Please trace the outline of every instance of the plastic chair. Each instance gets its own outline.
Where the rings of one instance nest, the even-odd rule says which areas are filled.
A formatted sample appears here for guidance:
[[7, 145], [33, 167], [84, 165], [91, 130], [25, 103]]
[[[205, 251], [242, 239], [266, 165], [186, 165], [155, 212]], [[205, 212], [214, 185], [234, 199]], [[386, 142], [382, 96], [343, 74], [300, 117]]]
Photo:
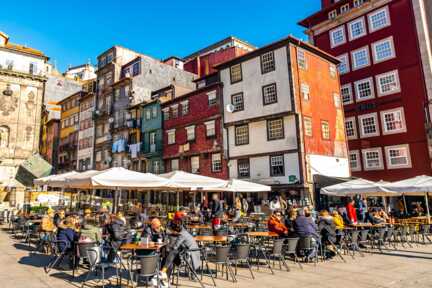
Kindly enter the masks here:
[[[100, 269], [101, 271], [101, 277], [100, 281], [102, 281], [102, 287], [104, 288], [105, 286], [105, 271], [109, 268], [113, 266], [113, 263], [103, 262], [101, 257], [102, 253], [102, 248], [100, 247], [92, 247], [94, 248], [89, 248], [86, 250], [87, 254], [87, 259], [89, 263], [89, 270], [84, 281], [83, 282], [81, 287], [85, 286], [91, 274], [94, 273], [97, 275], [97, 270]], [[119, 272], [117, 268], [116, 267], [117, 280], [119, 276]]]
[[289, 256], [293, 258], [295, 264], [296, 262], [302, 270], [303, 268], [300, 262], [298, 261], [297, 250], [298, 243], [300, 238], [298, 237], [294, 237], [296, 238], [288, 238], [286, 239], [286, 243], [284, 246], [283, 256]]
[[303, 253], [303, 260], [304, 262], [308, 262], [310, 258], [310, 256], [308, 255], [314, 254], [313, 257], [315, 265], [318, 261], [318, 249], [317, 245], [313, 243], [314, 239], [310, 236], [306, 237], [300, 237], [299, 241], [298, 242], [298, 250]]
[[284, 240], [285, 239], [274, 239], [272, 245], [268, 251], [268, 258], [273, 260], [273, 268], [275, 265], [275, 261], [277, 260], [279, 264], [279, 268], [281, 271], [282, 267], [282, 264], [286, 269], [287, 271], [291, 271], [290, 270], [284, 258], [283, 252]]
[[231, 264], [232, 264], [229, 257], [230, 247], [228, 246], [215, 246], [214, 248], [215, 254], [209, 257], [208, 256], [208, 261], [216, 265], [216, 277], [217, 279], [218, 267], [220, 264], [222, 267], [221, 271], [222, 273], [222, 278], [224, 273], [223, 269], [225, 266], [226, 270], [226, 277], [227, 281], [229, 278], [229, 274], [231, 277], [233, 282], [237, 282], [236, 278], [231, 268]]
[[235, 244], [237, 245], [233, 246], [234, 252], [232, 253], [231, 260], [233, 260], [235, 269], [235, 275], [237, 275], [237, 269], [238, 263], [245, 263], [247, 266], [253, 279], [255, 279], [254, 275], [251, 268], [250, 259], [250, 245], [248, 244]]
[[[134, 256], [130, 258], [130, 268], [132, 268], [131, 274], [131, 278], [138, 286], [140, 278], [145, 278], [145, 283], [147, 288], [149, 278], [156, 276], [158, 288], [160, 285], [159, 271], [160, 263], [160, 256], [157, 252], [156, 254], [138, 256]], [[132, 269], [135, 263], [136, 269]], [[134, 282], [132, 283], [134, 286]]]

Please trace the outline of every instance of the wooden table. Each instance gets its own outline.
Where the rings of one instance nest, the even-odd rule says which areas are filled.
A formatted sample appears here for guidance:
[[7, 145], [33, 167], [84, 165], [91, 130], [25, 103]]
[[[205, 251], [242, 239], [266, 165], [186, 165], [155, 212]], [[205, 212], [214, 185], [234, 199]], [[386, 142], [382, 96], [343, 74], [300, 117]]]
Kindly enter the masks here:
[[250, 237], [278, 237], [279, 235], [277, 233], [268, 231], [258, 231], [254, 232], [247, 232], [246, 234]]
[[209, 225], [203, 224], [199, 224], [201, 225], [187, 225], [187, 228], [190, 229], [211, 229], [213, 228]]
[[120, 250], [129, 250], [133, 251], [140, 250], [145, 250], [156, 251], [165, 246], [166, 245], [165, 243], [161, 243], [149, 242], [148, 244], [138, 243], [133, 243], [123, 244], [120, 248]]
[[201, 235], [203, 236], [196, 236], [194, 237], [195, 241], [200, 242], [227, 242], [227, 236], [207, 236]]

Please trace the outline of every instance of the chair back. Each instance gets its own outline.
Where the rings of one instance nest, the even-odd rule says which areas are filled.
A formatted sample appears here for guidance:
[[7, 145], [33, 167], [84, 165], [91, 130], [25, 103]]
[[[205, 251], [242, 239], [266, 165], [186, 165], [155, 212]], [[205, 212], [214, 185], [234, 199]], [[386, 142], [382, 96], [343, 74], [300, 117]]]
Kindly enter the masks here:
[[101, 257], [102, 251], [100, 247], [91, 247], [93, 248], [88, 248], [86, 251], [87, 259], [91, 267], [94, 267], [101, 263]]
[[368, 240], [368, 238], [369, 230], [367, 229], [363, 230], [361, 230], [360, 233], [360, 242], [367, 242]]
[[382, 240], [383, 241], [385, 236], [386, 230], [385, 228], [379, 228], [378, 233], [378, 240]]
[[275, 239], [273, 242], [272, 255], [277, 255], [275, 256], [282, 255], [283, 246], [284, 242], [284, 239]]
[[421, 229], [422, 233], [428, 235], [426, 234], [430, 234], [431, 230], [431, 225], [429, 224], [422, 224]]
[[351, 243], [356, 244], [358, 243], [359, 235], [359, 231], [355, 230], [353, 231], [351, 231], [350, 236], [351, 239]]
[[387, 241], [390, 241], [392, 238], [394, 234], [394, 229], [393, 227], [389, 227], [387, 230], [387, 232], [385, 236], [385, 240]]
[[95, 243], [79, 243], [78, 246], [78, 252], [80, 257], [85, 258], [87, 257], [87, 250], [94, 248], [96, 248], [98, 245]]
[[300, 237], [299, 241], [298, 242], [298, 249], [302, 250], [306, 250], [311, 249], [313, 248], [312, 241], [312, 237], [308, 236], [309, 237]]
[[214, 261], [217, 263], [224, 263], [228, 260], [230, 248], [229, 246], [216, 246], [215, 249], [215, 254]]
[[285, 247], [285, 253], [290, 254], [295, 254], [298, 244], [300, 238], [296, 237], [298, 238], [287, 238], [287, 243]]
[[157, 274], [159, 270], [159, 254], [153, 254], [151, 255], [139, 256], [140, 268], [140, 276], [145, 277], [151, 276]]
[[237, 244], [239, 245], [235, 245], [234, 258], [237, 260], [245, 260], [249, 258], [250, 246], [249, 244]]
[[407, 227], [409, 227], [409, 231], [408, 229], [410, 235], [416, 234], [417, 230], [416, 229], [416, 225], [414, 224], [412, 224]]
[[210, 229], [202, 229], [199, 231], [199, 235], [206, 236], [211, 236], [213, 235], [213, 231]]

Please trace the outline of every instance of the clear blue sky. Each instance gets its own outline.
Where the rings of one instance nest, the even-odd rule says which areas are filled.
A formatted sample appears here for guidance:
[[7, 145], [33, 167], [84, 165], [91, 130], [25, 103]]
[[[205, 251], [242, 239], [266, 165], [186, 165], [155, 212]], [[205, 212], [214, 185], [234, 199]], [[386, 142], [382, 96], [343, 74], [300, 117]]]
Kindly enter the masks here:
[[80, 0], [71, 1], [24, 0], [20, 1], [2, 1], [1, 7], [0, 30], [11, 36], [11, 42], [27, 45], [43, 51], [52, 61], [56, 61], [58, 69], [62, 71], [69, 65], [85, 64], [89, 58], [94, 64], [97, 55], [113, 45], [121, 45], [145, 54], [161, 59], [171, 55], [184, 56], [230, 35], [238, 37], [255, 45], [260, 46], [290, 34], [306, 39], [302, 28], [295, 23], [319, 9], [320, 0], [221, 0], [217, 1], [175, 0], [122, 0], [118, 1]]

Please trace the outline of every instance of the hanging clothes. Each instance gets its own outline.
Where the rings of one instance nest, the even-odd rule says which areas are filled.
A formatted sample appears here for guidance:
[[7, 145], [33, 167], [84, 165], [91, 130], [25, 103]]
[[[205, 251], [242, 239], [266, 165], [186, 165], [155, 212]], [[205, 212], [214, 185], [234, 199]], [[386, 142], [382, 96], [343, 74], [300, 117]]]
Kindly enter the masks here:
[[135, 143], [137, 144], [133, 144], [129, 145], [129, 149], [131, 154], [131, 158], [137, 158], [138, 156], [139, 151], [140, 153], [140, 149], [141, 143]]
[[122, 139], [117, 140], [118, 145], [117, 148], [117, 152], [123, 152], [125, 151], [125, 147], [126, 143], [125, 139], [122, 138]]

